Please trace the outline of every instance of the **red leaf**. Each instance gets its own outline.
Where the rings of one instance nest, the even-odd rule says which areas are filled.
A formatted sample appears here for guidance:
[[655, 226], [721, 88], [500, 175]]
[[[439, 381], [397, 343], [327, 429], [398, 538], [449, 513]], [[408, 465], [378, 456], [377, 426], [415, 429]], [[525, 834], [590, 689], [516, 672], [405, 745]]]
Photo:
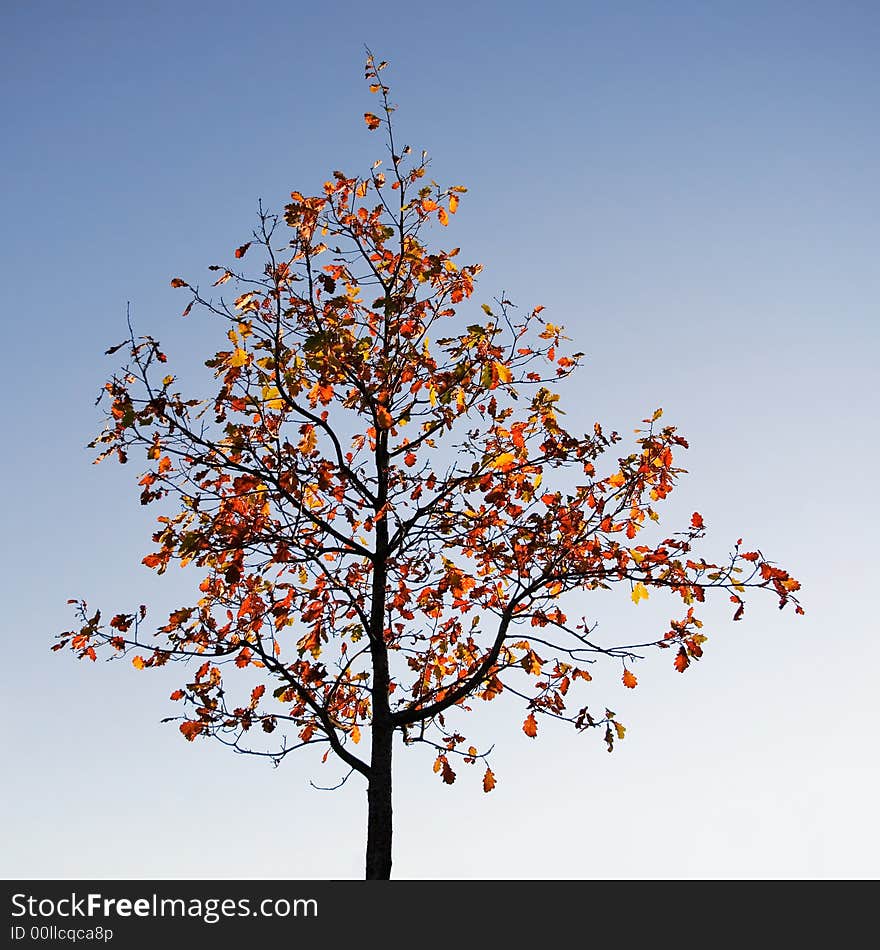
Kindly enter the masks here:
[[704, 524], [702, 516], [698, 513], [694, 512], [691, 520], [691, 524], [694, 528], [699, 529], [703, 528]]
[[676, 656], [674, 661], [674, 665], [677, 671], [681, 673], [690, 665], [690, 660], [684, 647], [681, 647]]
[[252, 242], [247, 242], [235, 250], [235, 257], [239, 259], [244, 257]]

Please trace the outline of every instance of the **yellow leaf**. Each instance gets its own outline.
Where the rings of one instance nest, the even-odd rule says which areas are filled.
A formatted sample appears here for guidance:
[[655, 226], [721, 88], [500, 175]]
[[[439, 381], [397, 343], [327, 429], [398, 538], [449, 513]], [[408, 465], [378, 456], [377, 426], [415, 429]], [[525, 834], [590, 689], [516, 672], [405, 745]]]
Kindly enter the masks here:
[[617, 738], [622, 741], [625, 737], [626, 727], [614, 720], [612, 724], [617, 734]]
[[499, 381], [503, 383], [509, 383], [512, 379], [512, 372], [506, 364], [496, 361], [493, 364]]
[[140, 656], [135, 656], [132, 660], [132, 665], [137, 669], [143, 669], [145, 665], [144, 659]]
[[350, 734], [352, 741], [356, 744], [360, 742], [361, 735], [359, 728], [356, 724], [352, 729]]
[[633, 603], [638, 604], [640, 600], [649, 598], [649, 593], [645, 586], [642, 582], [638, 582], [634, 587], [631, 596]]
[[262, 390], [262, 396], [265, 401], [268, 408], [275, 410], [283, 409], [284, 403], [276, 386], [264, 386]]
[[246, 364], [248, 360], [248, 356], [245, 350], [240, 348], [236, 348], [229, 361], [230, 365], [234, 367], [240, 367]]
[[492, 468], [504, 470], [511, 468], [517, 457], [511, 451], [500, 455], [493, 459], [489, 466]]
[[618, 472], [610, 477], [609, 481], [612, 486], [617, 487], [622, 486], [625, 482], [625, 478], [622, 473]]
[[630, 549], [630, 554], [637, 565], [641, 564], [645, 557], [644, 553], [638, 551], [634, 549]]

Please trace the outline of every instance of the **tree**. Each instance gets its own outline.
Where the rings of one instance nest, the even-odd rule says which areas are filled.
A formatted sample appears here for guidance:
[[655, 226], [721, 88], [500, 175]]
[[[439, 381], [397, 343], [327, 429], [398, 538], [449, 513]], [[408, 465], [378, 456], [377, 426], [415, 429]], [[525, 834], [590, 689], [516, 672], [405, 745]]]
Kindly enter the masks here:
[[[143, 563], [162, 575], [173, 560], [203, 571], [197, 602], [175, 609], [150, 639], [144, 633], [146, 607], [112, 616], [108, 623], [78, 600], [79, 629], [62, 633], [54, 647], [94, 660], [100, 647], [128, 655], [139, 670], [182, 660], [198, 668], [170, 697], [184, 706], [178, 729], [188, 741], [208, 736], [279, 763], [294, 751], [317, 748], [366, 781], [368, 802], [366, 877], [388, 878], [392, 859], [392, 755], [394, 740], [433, 747], [435, 772], [449, 785], [457, 779], [454, 764], [479, 764], [486, 793], [497, 784], [487, 758], [461, 731], [474, 703], [507, 694], [522, 707], [522, 731], [535, 739], [542, 716], [602, 734], [610, 752], [626, 731], [615, 715], [590, 696], [591, 665], [610, 662], [634, 689], [633, 659], [650, 647], [670, 651], [681, 674], [704, 652], [698, 605], [724, 592], [740, 620], [749, 588], [767, 589], [800, 612], [797, 580], [740, 541], [720, 563], [695, 553], [706, 531], [698, 512], [684, 529], [652, 544], [642, 543], [681, 473], [674, 456], [688, 443], [654, 411], [625, 457], [605, 458], [622, 439], [599, 426], [579, 437], [563, 428], [555, 385], [581, 365], [561, 327], [502, 298], [475, 315], [471, 302], [480, 265], [460, 265], [458, 248], [430, 251], [424, 237], [429, 224], [448, 225], [466, 189], [427, 181], [428, 159], [396, 144], [384, 66], [368, 56], [365, 75], [382, 108], [363, 116], [370, 131], [383, 127], [390, 156], [359, 178], [335, 171], [318, 196], [293, 192], [281, 215], [260, 208], [258, 226], [213, 283], [238, 289], [231, 304], [178, 277], [171, 284], [190, 293], [184, 317], [196, 306], [222, 322], [229, 342], [206, 361], [219, 383], [210, 399], [182, 395], [157, 340], [128, 331], [126, 364], [104, 385], [108, 425], [90, 445], [124, 463], [133, 450], [144, 450], [150, 465], [139, 480], [141, 504], [169, 502]], [[635, 603], [662, 589], [683, 602], [667, 631], [636, 645], [601, 645], [588, 621], [569, 619], [570, 594], [622, 584]]]

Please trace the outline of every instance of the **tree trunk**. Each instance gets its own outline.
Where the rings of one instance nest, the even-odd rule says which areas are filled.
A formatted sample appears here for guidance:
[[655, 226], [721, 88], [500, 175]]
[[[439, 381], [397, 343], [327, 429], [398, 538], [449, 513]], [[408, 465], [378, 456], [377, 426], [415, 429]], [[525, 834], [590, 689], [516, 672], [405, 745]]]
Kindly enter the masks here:
[[372, 735], [371, 775], [368, 786], [368, 824], [366, 858], [366, 879], [386, 880], [390, 878], [392, 859], [392, 754], [393, 728], [373, 726]]

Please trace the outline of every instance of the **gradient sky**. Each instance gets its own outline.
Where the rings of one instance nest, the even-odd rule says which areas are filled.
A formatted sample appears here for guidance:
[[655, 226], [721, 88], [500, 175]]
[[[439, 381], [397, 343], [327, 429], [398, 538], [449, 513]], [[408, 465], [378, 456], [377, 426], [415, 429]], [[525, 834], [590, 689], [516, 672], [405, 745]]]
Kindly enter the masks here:
[[[373, 103], [362, 80], [364, 43], [388, 61], [399, 135], [432, 155], [436, 180], [470, 187], [447, 238], [484, 265], [477, 301], [505, 292], [525, 307], [543, 303], [590, 359], [565, 389], [570, 429], [589, 428], [595, 418], [626, 434], [658, 405], [691, 443], [685, 477], [669, 510], [670, 531], [699, 509], [719, 557], [741, 536], [802, 580], [805, 618], [759, 597], [735, 626], [726, 605], [707, 612], [707, 655], [681, 677], [663, 653], [638, 664], [639, 689], [626, 692], [610, 668], [590, 686], [629, 728], [611, 757], [597, 735], [544, 728], [540, 743], [523, 736], [517, 712], [481, 710], [480, 736], [495, 743], [496, 791], [485, 797], [476, 771], [447, 789], [432, 772], [429, 753], [402, 749], [396, 763], [394, 876], [401, 878], [876, 878], [880, 844], [875, 550], [879, 522], [871, 499], [880, 461], [877, 426], [880, 14], [875, 2], [508, 2], [384, 5], [359, 3], [35, 2], [3, 5], [3, 244], [5, 445], [0, 470], [6, 501], [0, 567], [3, 588], [4, 828], [0, 873], [7, 878], [341, 878], [361, 876], [366, 798], [356, 779], [332, 795], [309, 787], [327, 775], [291, 755], [279, 769], [160, 726], [176, 678], [48, 652], [54, 635], [74, 622], [66, 598], [82, 596], [109, 614], [144, 601], [160, 612], [182, 603], [196, 578], [184, 570], [158, 578], [140, 564], [155, 515], [137, 504], [136, 465], [94, 467], [85, 445], [101, 425], [93, 401], [113, 362], [102, 351], [123, 338], [126, 300], [139, 330], [159, 336], [171, 358], [204, 355], [217, 334], [202, 317], [181, 323], [172, 275], [201, 275], [250, 235], [258, 197], [277, 208], [292, 189], [315, 190], [335, 167], [360, 174], [382, 152], [360, 117]], [[635, 607], [621, 590], [583, 603], [612, 640], [657, 636], [678, 608], [670, 602]]]

